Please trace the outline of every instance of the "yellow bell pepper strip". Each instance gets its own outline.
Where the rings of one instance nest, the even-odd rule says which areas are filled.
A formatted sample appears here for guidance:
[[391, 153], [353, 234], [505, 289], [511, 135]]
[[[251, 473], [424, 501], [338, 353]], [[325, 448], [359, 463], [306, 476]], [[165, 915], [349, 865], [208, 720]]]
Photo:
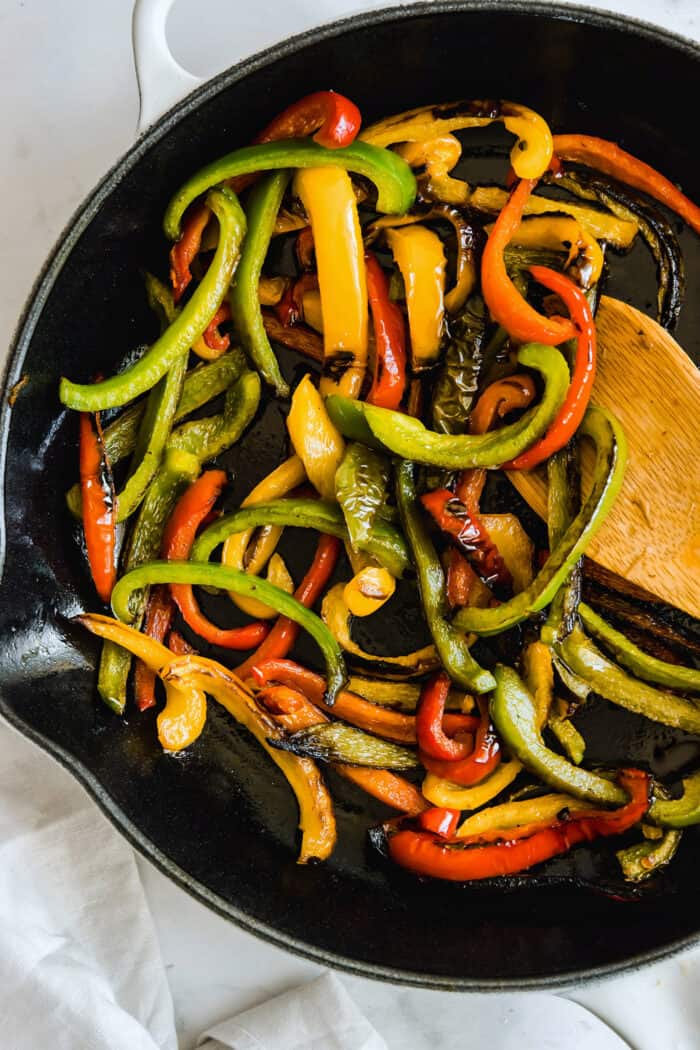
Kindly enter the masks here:
[[278, 612], [298, 624], [310, 634], [320, 649], [327, 667], [327, 702], [331, 704], [347, 679], [340, 646], [318, 616], [295, 599], [268, 582], [224, 566], [190, 562], [166, 562], [152, 561], [131, 570], [118, 581], [112, 593], [112, 609], [117, 617], [127, 623], [133, 619], [132, 596], [143, 588], [155, 583], [186, 584], [215, 587], [221, 589], [235, 589], [244, 595], [260, 597], [264, 602], [276, 608]]
[[524, 767], [556, 790], [595, 803], [621, 805], [626, 802], [625, 792], [614, 782], [596, 773], [574, 765], [544, 745], [538, 726], [538, 713], [532, 697], [515, 671], [499, 664], [494, 671], [496, 686], [490, 702], [490, 713], [498, 732], [511, 753], [521, 761]]
[[547, 560], [529, 587], [498, 607], [489, 609], [466, 608], [457, 613], [453, 622], [458, 629], [488, 635], [498, 633], [520, 622], [550, 603], [599, 528], [613, 504], [622, 484], [626, 459], [626, 443], [623, 432], [614, 417], [604, 409], [591, 407], [584, 418], [580, 432], [591, 438], [597, 450], [591, 489], [582, 507], [558, 543], [553, 547]]
[[673, 859], [682, 838], [682, 830], [668, 829], [658, 841], [644, 841], [616, 852], [616, 856], [621, 867], [624, 878], [628, 881], [638, 883], [654, 876]]
[[593, 642], [588, 639], [580, 627], [575, 627], [565, 639], [555, 645], [555, 651], [568, 669], [575, 675], [584, 681], [591, 690], [611, 702], [659, 723], [694, 734], [700, 734], [700, 707], [690, 701], [671, 693], [656, 688], [631, 676], [602, 653]]
[[479, 518], [491, 540], [499, 552], [512, 579], [514, 593], [518, 594], [532, 584], [533, 576], [534, 544], [525, 531], [516, 514], [486, 514], [479, 512]]
[[672, 182], [650, 166], [623, 150], [615, 143], [592, 136], [573, 134], [560, 134], [554, 138], [554, 149], [559, 160], [570, 161], [588, 166], [611, 176], [646, 193], [679, 215], [696, 233], [700, 233], [700, 208], [682, 193]]
[[403, 213], [411, 208], [416, 195], [416, 180], [409, 166], [393, 152], [359, 141], [340, 149], [327, 149], [310, 140], [290, 139], [241, 148], [207, 165], [194, 174], [175, 194], [168, 205], [164, 218], [164, 231], [169, 240], [177, 240], [180, 234], [180, 225], [183, 214], [191, 202], [211, 188], [238, 175], [258, 171], [328, 167], [341, 167], [348, 171], [364, 176], [375, 184], [377, 191], [377, 210], [384, 213]]
[[[598, 241], [604, 241], [613, 247], [625, 251], [630, 248], [639, 230], [638, 222], [620, 219], [605, 212], [563, 200], [555, 200], [532, 194], [524, 204], [523, 215], [565, 214], [575, 218], [579, 225]], [[485, 186], [475, 188], [471, 193], [469, 202], [470, 206], [478, 211], [494, 214], [500, 213], [508, 201], [508, 192], [498, 187]]]
[[[565, 269], [584, 291], [597, 284], [601, 276], [604, 260], [603, 251], [595, 238], [571, 215], [547, 215], [531, 216], [523, 219], [515, 230], [509, 242], [510, 246], [527, 247], [539, 247], [568, 254]], [[490, 225], [485, 227], [487, 233], [492, 233], [494, 226]]]
[[323, 321], [324, 357], [321, 393], [341, 392], [353, 397], [358, 396], [365, 375], [368, 339], [367, 292], [363, 244], [356, 203], [351, 181], [346, 171], [341, 166], [299, 170], [294, 181], [294, 191], [300, 198], [311, 223], [315, 248]]
[[454, 135], [446, 134], [431, 140], [406, 143], [398, 146], [395, 151], [413, 168], [424, 166], [425, 174], [419, 181], [422, 196], [439, 200], [452, 205], [466, 206], [469, 195], [469, 187], [464, 181], [452, 177], [448, 174], [460, 160], [462, 153], [462, 145]]
[[419, 224], [386, 230], [386, 239], [404, 281], [409, 324], [412, 371], [417, 372], [432, 366], [438, 358], [442, 339], [444, 317], [445, 257], [442, 240], [431, 230]]
[[397, 466], [396, 475], [397, 502], [405, 535], [411, 549], [416, 569], [421, 600], [426, 622], [445, 670], [454, 683], [469, 691], [484, 693], [493, 688], [494, 680], [490, 672], [481, 667], [471, 654], [466, 638], [448, 622], [444, 573], [426, 526], [416, 494], [413, 463], [404, 460]]
[[251, 733], [284, 775], [295, 794], [299, 808], [299, 826], [302, 832], [302, 841], [298, 863], [305, 863], [312, 859], [325, 860], [331, 853], [336, 841], [336, 827], [331, 798], [316, 765], [307, 758], [299, 758], [275, 747], [285, 738], [282, 730], [268, 714], [259, 708], [252, 696], [235, 674], [214, 661], [200, 657], [186, 656], [171, 660], [163, 676], [165, 682], [198, 688], [211, 696]]
[[388, 146], [396, 143], [430, 141], [455, 131], [488, 125], [495, 121], [500, 122], [518, 138], [511, 152], [511, 163], [519, 178], [538, 178], [546, 171], [552, 158], [552, 135], [546, 122], [534, 111], [522, 105], [504, 100], [475, 100], [454, 102], [422, 107], [391, 116], [365, 129], [360, 135], [360, 140], [379, 146]]
[[522, 765], [516, 758], [502, 763], [483, 781], [470, 787], [465, 787], [428, 772], [422, 784], [422, 792], [426, 799], [435, 806], [465, 811], [478, 809], [497, 796], [513, 782], [522, 770]]
[[352, 639], [350, 626], [351, 614], [344, 597], [345, 583], [338, 583], [330, 589], [323, 599], [321, 614], [323, 621], [343, 650], [369, 664], [376, 664], [393, 670], [402, 677], [419, 677], [439, 666], [439, 659], [435, 645], [428, 645], [412, 652], [400, 655], [380, 655], [372, 654], [364, 650]]
[[64, 377], [61, 381], [59, 393], [62, 403], [70, 408], [86, 411], [93, 411], [121, 406], [153, 387], [178, 358], [182, 357], [205, 330], [219, 307], [228, 289], [234, 269], [239, 257], [246, 226], [245, 217], [235, 195], [225, 189], [211, 191], [206, 200], [219, 221], [220, 233], [215, 255], [206, 273], [190, 299], [172, 323], [141, 358], [128, 369], [97, 384], [76, 384]]
[[352, 615], [362, 617], [371, 615], [379, 610], [394, 594], [396, 583], [395, 579], [385, 568], [378, 566], [367, 566], [358, 572], [345, 587], [343, 593], [344, 601]]
[[173, 658], [173, 654], [162, 644], [132, 628], [109, 617], [90, 614], [84, 614], [73, 618], [75, 622], [114, 645], [124, 649], [137, 658], [153, 673], [162, 677], [166, 692], [166, 704], [157, 717], [158, 737], [162, 747], [169, 751], [180, 751], [196, 740], [201, 733], [205, 723], [207, 710], [204, 692], [188, 683], [169, 682], [163, 677]]
[[[351, 675], [348, 685], [348, 690], [375, 704], [408, 712], [414, 712], [420, 696], [421, 686], [413, 682], [388, 681]], [[471, 697], [453, 689], [448, 695], [446, 706], [447, 710], [460, 710], [468, 713], [474, 705]]]
[[331, 420], [346, 437], [388, 449], [396, 455], [420, 463], [452, 470], [473, 467], [497, 467], [525, 450], [542, 435], [554, 418], [565, 398], [569, 383], [569, 371], [563, 356], [556, 349], [540, 344], [527, 344], [518, 351], [518, 364], [539, 371], [546, 384], [540, 403], [527, 410], [518, 421], [482, 435], [447, 435], [428, 430], [420, 421], [398, 412], [356, 402], [337, 396], [328, 397], [326, 404]]
[[548, 719], [548, 727], [552, 732], [568, 757], [574, 764], [580, 765], [584, 758], [586, 745], [585, 740], [570, 720], [567, 713], [567, 705], [564, 701], [556, 700]]
[[345, 443], [340, 433], [329, 416], [323, 401], [310, 376], [306, 374], [296, 388], [292, 396], [291, 405], [287, 420], [287, 426], [294, 450], [302, 462], [308, 479], [324, 499], [331, 501], [335, 500], [335, 475], [344, 455]]
[[283, 558], [279, 554], [275, 553], [271, 556], [268, 566], [266, 578], [270, 583], [289, 594], [294, 593], [294, 582], [292, 577]]
[[580, 603], [578, 610], [582, 621], [588, 632], [600, 641], [613, 655], [618, 663], [638, 677], [655, 684], [682, 691], [700, 692], [700, 670], [690, 667], [676, 665], [656, 658], [643, 651], [608, 623], [586, 603]]
[[[312, 529], [335, 536], [347, 543], [349, 537], [342, 513], [338, 505], [318, 499], [287, 498], [242, 508], [217, 520], [204, 530], [195, 543], [192, 554], [194, 561], [208, 561], [214, 549], [230, 535], [251, 528], [268, 524]], [[366, 545], [367, 552], [397, 578], [401, 578], [409, 566], [410, 558], [406, 543], [400, 532], [387, 522], [377, 520]]]
[[[255, 546], [252, 558], [244, 565], [247, 550], [254, 531], [252, 527], [239, 533], [230, 534], [224, 542], [221, 559], [222, 564], [239, 570], [243, 569], [251, 575], [258, 575], [274, 551], [282, 535], [283, 526], [265, 526], [265, 535]], [[292, 456], [277, 467], [256, 486], [242, 502], [241, 508], [267, 502], [285, 496], [306, 479], [306, 473], [299, 456]], [[276, 612], [255, 599], [248, 599], [233, 593], [229, 596], [241, 610], [252, 617], [267, 619], [277, 616]]]
[[537, 727], [541, 731], [547, 721], [553, 700], [554, 680], [551, 652], [549, 647], [538, 641], [534, 641], [525, 648], [522, 654], [522, 661], [524, 680], [534, 701], [537, 713]]
[[580, 800], [570, 795], [562, 794], [547, 794], [530, 799], [518, 801], [509, 801], [488, 808], [467, 818], [460, 826], [457, 832], [458, 837], [484, 834], [500, 828], [506, 829], [536, 823], [548, 823], [554, 821], [563, 813], [574, 814], [584, 808]]
[[251, 190], [246, 206], [247, 230], [239, 262], [233, 278], [229, 299], [234, 328], [246, 353], [265, 381], [272, 386], [278, 397], [288, 397], [289, 389], [282, 375], [264, 327], [258, 294], [259, 281], [278, 212], [290, 177], [287, 171], [279, 171], [267, 176]]

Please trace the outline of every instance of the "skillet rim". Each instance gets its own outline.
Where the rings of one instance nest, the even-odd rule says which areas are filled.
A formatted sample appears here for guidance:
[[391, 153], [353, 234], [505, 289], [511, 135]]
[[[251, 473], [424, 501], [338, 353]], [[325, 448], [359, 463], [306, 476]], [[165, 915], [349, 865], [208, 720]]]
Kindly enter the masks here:
[[[360, 13], [314, 27], [259, 52], [211, 78], [173, 106], [139, 136], [132, 146], [119, 158], [72, 214], [56, 241], [30, 291], [12, 337], [3, 370], [0, 417], [0, 594], [2, 587], [6, 548], [6, 532], [4, 479], [12, 407], [8, 404], [8, 394], [21, 375], [37, 324], [56, 281], [77, 242], [98, 211], [133, 166], [181, 120], [211, 98], [252, 73], [298, 51], [313, 42], [340, 36], [347, 31], [432, 14], [442, 15], [467, 11], [524, 14], [612, 29], [655, 42], [688, 56], [700, 66], [700, 45], [686, 37], [643, 20], [581, 5], [513, 0], [424, 0]], [[628, 974], [691, 949], [700, 942], [700, 921], [696, 932], [616, 962], [523, 979], [451, 978], [364, 962], [308, 944], [246, 914], [231, 902], [212, 892], [163, 853], [121, 810], [102, 785], [98, 778], [74, 755], [24, 721], [8, 704], [0, 691], [0, 715], [19, 733], [43, 749], [78, 781], [125, 839], [163, 874], [205, 906], [260, 939], [312, 961], [359, 976], [421, 988], [448, 991], [497, 992], [520, 990], [560, 990], [610, 977]]]

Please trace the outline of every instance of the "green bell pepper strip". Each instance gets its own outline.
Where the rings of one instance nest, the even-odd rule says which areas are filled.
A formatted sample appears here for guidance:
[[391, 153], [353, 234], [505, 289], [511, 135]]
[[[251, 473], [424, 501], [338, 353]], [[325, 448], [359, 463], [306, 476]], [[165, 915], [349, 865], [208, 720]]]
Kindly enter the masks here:
[[[335, 536], [349, 543], [349, 535], [340, 506], [322, 500], [286, 498], [244, 507], [217, 520], [201, 533], [194, 544], [191, 555], [192, 561], [207, 562], [215, 548], [225, 541], [230, 535], [261, 526], [270, 525], [309, 528]], [[366, 542], [360, 548], [373, 557], [397, 578], [401, 578], [411, 562], [405, 539], [398, 530], [388, 523], [377, 520]]]
[[430, 466], [459, 470], [476, 467], [495, 468], [515, 457], [527, 448], [543, 434], [556, 415], [566, 395], [569, 383], [569, 372], [564, 358], [557, 349], [541, 344], [531, 343], [521, 347], [518, 353], [519, 364], [539, 371], [545, 380], [544, 393], [538, 405], [527, 410], [518, 421], [482, 435], [448, 435], [429, 430], [418, 420], [402, 413], [333, 395], [327, 399], [326, 406], [332, 420], [345, 436], [361, 440], [362, 424], [357, 421], [348, 426], [347, 420], [360, 414], [377, 442], [400, 457]]
[[630, 675], [602, 653], [578, 625], [563, 641], [555, 645], [555, 652], [571, 672], [587, 683], [591, 690], [612, 703], [659, 723], [693, 734], [700, 734], [700, 707], [685, 699], [658, 689]]
[[485, 609], [465, 608], [458, 613], [453, 622], [460, 630], [486, 635], [496, 634], [515, 625], [546, 606], [553, 598], [577, 561], [584, 552], [613, 504], [622, 483], [626, 458], [626, 442], [619, 424], [607, 410], [595, 407], [589, 407], [579, 430], [592, 439], [596, 447], [596, 459], [591, 490], [581, 509], [572, 522], [529, 587], [498, 607]]
[[415, 751], [375, 736], [355, 727], [339, 721], [327, 722], [319, 723], [276, 740], [269, 741], [272, 746], [302, 756], [329, 763], [339, 763], [368, 768], [402, 771], [414, 770], [420, 767], [420, 762]]
[[290, 389], [281, 374], [278, 363], [265, 329], [258, 294], [258, 283], [282, 200], [291, 174], [284, 170], [269, 175], [252, 188], [246, 206], [247, 230], [239, 263], [236, 269], [229, 297], [233, 326], [244, 350], [265, 381], [272, 386], [279, 397], [287, 397]]
[[[163, 462], [152, 481], [142, 503], [133, 529], [129, 546], [123, 559], [123, 567], [128, 571], [157, 557], [159, 553], [164, 528], [181, 493], [198, 475], [201, 469], [199, 459], [190, 453], [169, 447], [166, 453]], [[117, 714], [122, 714], [126, 705], [127, 683], [132, 657], [128, 651], [110, 641], [104, 641], [98, 674], [98, 692], [106, 704]], [[135, 622], [140, 626], [145, 608], [145, 592], [140, 592]]]
[[498, 664], [494, 672], [496, 684], [490, 703], [491, 718], [502, 739], [511, 752], [527, 769], [556, 790], [599, 804], [622, 805], [628, 800], [624, 791], [614, 782], [598, 774], [575, 765], [548, 748], [543, 741], [537, 723], [537, 710], [532, 697], [515, 670]]
[[183, 424], [173, 432], [170, 441], [172, 447], [191, 453], [197, 457], [202, 464], [215, 458], [238, 441], [243, 432], [252, 421], [259, 406], [261, 394], [261, 382], [258, 374], [246, 370], [241, 376], [227, 391], [222, 413]]
[[363, 176], [373, 182], [377, 190], [377, 210], [388, 214], [402, 214], [409, 210], [414, 202], [417, 188], [416, 179], [409, 165], [394, 152], [357, 141], [343, 148], [328, 149], [309, 139], [287, 139], [240, 148], [203, 167], [184, 183], [168, 204], [164, 218], [164, 231], [170, 241], [179, 239], [181, 219], [188, 206], [198, 197], [211, 188], [243, 174], [264, 171], [332, 166], [339, 167]]
[[181, 355], [185, 354], [203, 333], [219, 307], [228, 290], [246, 228], [245, 217], [235, 195], [227, 189], [212, 190], [206, 200], [218, 219], [220, 225], [218, 245], [212, 262], [190, 299], [169, 327], [140, 359], [128, 369], [99, 383], [89, 384], [77, 384], [65, 378], [61, 379], [59, 395], [62, 402], [69, 408], [92, 412], [120, 406], [151, 389]]
[[637, 883], [652, 877], [672, 860], [679, 846], [682, 835], [681, 829], [668, 829], [661, 839], [655, 840], [646, 840], [616, 852], [616, 856], [620, 864], [623, 876], [626, 880]]
[[[577, 448], [570, 442], [566, 447], [555, 453], [547, 462], [548, 482], [548, 533], [550, 550], [554, 550], [561, 541], [580, 510], [580, 473], [578, 467]], [[541, 640], [548, 645], [557, 638], [564, 638], [574, 626], [581, 595], [582, 560], [580, 556], [572, 567], [566, 579], [552, 600], [546, 623], [541, 632]]]
[[682, 828], [700, 823], [700, 769], [682, 780], [683, 793], [680, 798], [671, 800], [657, 798], [651, 806], [648, 817], [651, 822], [660, 826], [674, 828]]
[[471, 654], [465, 636], [447, 621], [446, 585], [444, 572], [422, 516], [422, 511], [416, 495], [413, 463], [403, 460], [396, 468], [397, 502], [405, 535], [410, 548], [417, 573], [420, 594], [426, 621], [443, 666], [452, 681], [465, 689], [479, 693], [489, 692], [494, 686], [493, 674], [479, 665]]
[[335, 476], [335, 487], [336, 497], [343, 513], [353, 549], [360, 550], [370, 540], [376, 519], [386, 501], [390, 470], [388, 460], [376, 451], [358, 443], [349, 443]]
[[617, 662], [638, 677], [655, 684], [683, 691], [700, 692], [700, 669], [672, 664], [651, 656], [640, 649], [607, 622], [585, 603], [581, 603], [578, 610], [582, 621], [588, 632], [604, 644], [606, 648], [612, 652]]
[[[200, 364], [187, 372], [173, 422], [178, 422], [222, 393], [239, 378], [245, 367], [245, 358], [240, 348], [233, 348], [214, 361]], [[135, 446], [140, 424], [148, 401], [142, 400], [126, 408], [113, 423], [104, 429], [104, 440], [106, 451], [113, 466], [132, 452]], [[66, 501], [69, 509], [74, 516], [81, 517], [80, 485], [76, 483], [66, 492]]]
[[134, 608], [133, 596], [152, 584], [178, 583], [211, 587], [258, 599], [296, 623], [310, 634], [322, 652], [326, 666], [327, 691], [325, 697], [326, 703], [332, 704], [347, 680], [341, 648], [319, 616], [284, 591], [265, 580], [230, 567], [206, 563], [153, 561], [134, 569], [121, 578], [112, 591], [111, 602], [114, 615], [125, 623], [131, 623], [138, 614], [138, 600]]

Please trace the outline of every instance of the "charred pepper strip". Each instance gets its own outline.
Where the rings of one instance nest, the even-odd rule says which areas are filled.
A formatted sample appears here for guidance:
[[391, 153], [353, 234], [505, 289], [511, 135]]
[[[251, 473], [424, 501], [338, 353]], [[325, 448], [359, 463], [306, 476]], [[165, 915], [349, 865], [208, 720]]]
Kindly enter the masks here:
[[622, 483], [626, 454], [626, 444], [622, 430], [612, 415], [602, 408], [590, 407], [584, 418], [580, 431], [592, 439], [596, 448], [596, 459], [591, 490], [581, 509], [555, 547], [529, 587], [496, 608], [484, 609], [465, 608], [458, 613], [453, 622], [458, 629], [488, 635], [501, 632], [543, 608], [552, 600], [569, 573], [592, 539], [613, 504]]
[[116, 536], [116, 514], [114, 485], [109, 458], [106, 453], [99, 416], [84, 412], [80, 415], [80, 478], [83, 527], [91, 575], [100, 599], [108, 603], [116, 578], [115, 554]]
[[[344, 541], [348, 541], [349, 537], [340, 506], [321, 500], [289, 498], [262, 503], [243, 508], [221, 518], [206, 529], [196, 541], [192, 554], [193, 561], [207, 562], [214, 549], [231, 535], [247, 529], [269, 524], [283, 526], [309, 528], [335, 536]], [[377, 560], [399, 579], [408, 567], [410, 559], [406, 543], [398, 530], [385, 522], [376, 520], [370, 537], [363, 549]]]
[[468, 787], [480, 783], [492, 774], [500, 763], [502, 755], [501, 745], [491, 721], [488, 705], [484, 699], [479, 698], [480, 721], [474, 738], [473, 747], [466, 756], [452, 760], [444, 760], [424, 753], [419, 744], [419, 754], [424, 766], [429, 773], [464, 787]]
[[533, 341], [550, 345], [560, 344], [576, 336], [576, 329], [572, 321], [559, 317], [546, 317], [538, 313], [520, 294], [507, 273], [504, 258], [504, 251], [520, 224], [524, 208], [536, 183], [534, 180], [522, 180], [513, 190], [495, 223], [484, 250], [481, 269], [482, 292], [492, 318], [504, 327], [513, 338], [523, 342]]
[[492, 541], [477, 512], [466, 505], [448, 489], [437, 489], [420, 496], [420, 502], [431, 515], [440, 529], [448, 535], [467, 554], [482, 578], [488, 583], [495, 583], [505, 587], [512, 587], [512, 579], [498, 548]]
[[144, 588], [157, 583], [201, 585], [236, 591], [250, 597], [257, 597], [304, 628], [319, 646], [327, 666], [327, 703], [332, 704], [347, 678], [340, 647], [318, 616], [293, 597], [266, 581], [231, 568], [211, 564], [153, 561], [130, 571], [119, 580], [112, 593], [112, 608], [117, 617], [127, 624], [134, 619], [133, 596]]
[[494, 680], [491, 673], [479, 666], [471, 654], [466, 639], [447, 620], [447, 608], [444, 572], [421, 515], [420, 505], [417, 500], [414, 477], [414, 464], [403, 460], [396, 468], [397, 501], [405, 534], [411, 549], [417, 573], [421, 599], [427, 624], [445, 669], [452, 680], [467, 690], [483, 693], [493, 688]]
[[335, 166], [366, 177], [374, 183], [378, 191], [377, 208], [380, 212], [402, 214], [412, 206], [416, 192], [416, 180], [409, 166], [391, 151], [357, 141], [341, 149], [329, 150], [312, 141], [301, 139], [288, 139], [239, 149], [222, 157], [199, 170], [178, 190], [167, 207], [164, 219], [165, 234], [171, 241], [179, 238], [182, 215], [191, 202], [212, 187], [238, 175], [258, 171]]
[[571, 134], [553, 136], [554, 151], [559, 160], [571, 161], [592, 167], [648, 194], [683, 218], [696, 233], [700, 233], [700, 208], [685, 196], [672, 182], [650, 166], [622, 149], [613, 142], [591, 136]]
[[281, 374], [277, 360], [265, 330], [258, 294], [258, 284], [279, 209], [290, 177], [288, 172], [280, 171], [269, 175], [252, 189], [246, 204], [247, 231], [239, 263], [235, 272], [230, 294], [231, 313], [235, 330], [245, 351], [266, 382], [272, 386], [279, 397], [286, 397], [289, 392], [288, 386]]
[[[174, 606], [167, 587], [161, 586], [152, 589], [149, 598], [142, 633], [156, 642], [163, 643], [169, 633], [173, 617]], [[156, 671], [141, 659], [137, 659], [134, 674], [134, 691], [137, 710], [143, 711], [156, 705], [155, 690]]]
[[577, 329], [576, 350], [570, 385], [563, 404], [544, 437], [505, 466], [509, 469], [532, 469], [565, 446], [579, 428], [589, 402], [596, 373], [596, 329], [592, 311], [585, 294], [566, 276], [541, 266], [532, 266], [530, 271], [535, 280], [557, 294], [566, 306]]
[[98, 384], [91, 385], [77, 384], [63, 377], [60, 386], [60, 398], [68, 408], [91, 411], [120, 406], [152, 388], [178, 358], [187, 352], [197, 338], [201, 336], [217, 310], [228, 289], [245, 232], [245, 217], [236, 197], [227, 189], [211, 190], [206, 200], [220, 222], [219, 240], [215, 255], [205, 275], [190, 299], [173, 322], [147, 352], [130, 368]]
[[404, 318], [400, 308], [389, 298], [389, 283], [375, 255], [369, 251], [365, 251], [365, 262], [368, 296], [372, 316], [375, 340], [375, 367], [372, 385], [366, 399], [368, 403], [389, 409], [398, 409], [404, 395], [406, 386], [406, 338]]
[[539, 404], [527, 410], [518, 421], [483, 435], [447, 435], [428, 430], [421, 422], [406, 415], [336, 396], [329, 397], [326, 402], [330, 417], [345, 436], [368, 443], [379, 444], [405, 459], [447, 469], [464, 469], [470, 467], [497, 467], [525, 451], [547, 428], [563, 403], [569, 383], [568, 367], [557, 349], [539, 344], [528, 344], [518, 351], [518, 362], [541, 373], [545, 381], [545, 389]]

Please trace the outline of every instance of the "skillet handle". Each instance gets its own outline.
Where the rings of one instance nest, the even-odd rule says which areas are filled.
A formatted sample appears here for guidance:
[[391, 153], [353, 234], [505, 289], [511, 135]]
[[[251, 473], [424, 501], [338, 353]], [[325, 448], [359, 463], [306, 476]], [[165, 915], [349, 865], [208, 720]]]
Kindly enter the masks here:
[[135, 0], [132, 18], [132, 39], [135, 67], [140, 99], [140, 106], [137, 135], [144, 131], [180, 100], [205, 81], [186, 71], [175, 59], [170, 50], [166, 35], [167, 18], [174, 0]]

